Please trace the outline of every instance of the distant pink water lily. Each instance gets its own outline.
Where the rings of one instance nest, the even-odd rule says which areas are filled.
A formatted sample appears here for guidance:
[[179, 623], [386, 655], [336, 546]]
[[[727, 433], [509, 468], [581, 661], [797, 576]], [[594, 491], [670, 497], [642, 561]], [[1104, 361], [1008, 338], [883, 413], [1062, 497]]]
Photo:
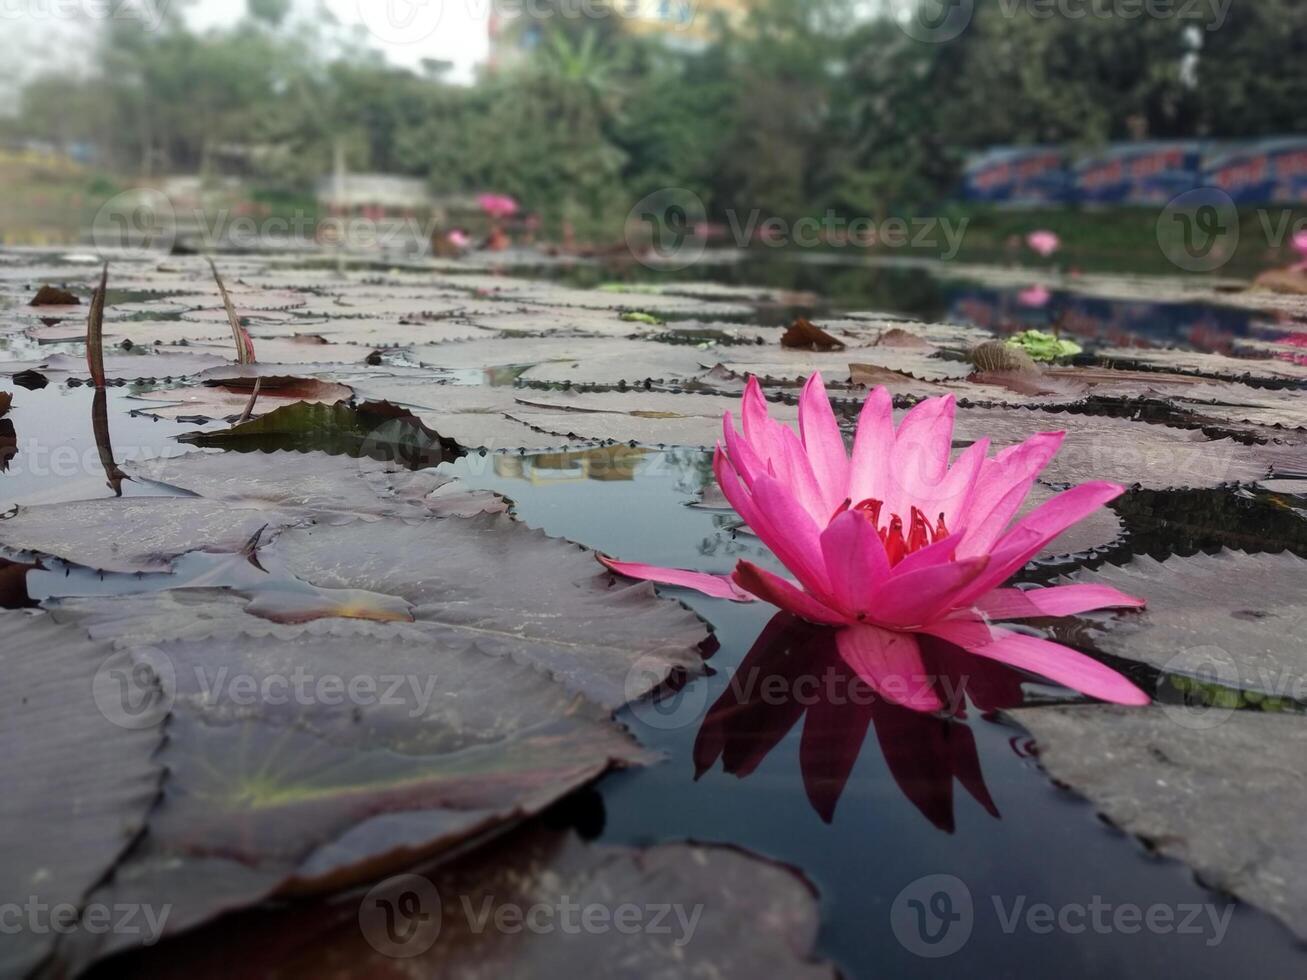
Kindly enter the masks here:
[[465, 232], [460, 229], [454, 229], [449, 232], [447, 236], [447, 241], [454, 247], [460, 249], [467, 249], [471, 244], [471, 239]]
[[1035, 285], [1025, 289], [1018, 293], [1018, 304], [1028, 308], [1042, 308], [1048, 305], [1052, 296], [1051, 292], [1043, 285]]
[[1039, 230], [1031, 233], [1027, 236], [1027, 243], [1029, 247], [1044, 258], [1048, 258], [1060, 249], [1061, 243], [1060, 237], [1056, 233], [1046, 230]]
[[786, 579], [743, 559], [729, 576], [602, 559], [615, 572], [736, 601], [765, 600], [810, 622], [840, 627], [840, 652], [861, 677], [876, 686], [889, 674], [914, 677], [923, 673], [917, 634], [933, 635], [970, 652], [1043, 676], [1100, 699], [1134, 706], [1149, 703], [1148, 696], [1125, 678], [1094, 659], [1056, 643], [995, 625], [1003, 620], [1070, 615], [1108, 607], [1142, 607], [1143, 601], [1102, 585], [1071, 585], [1025, 591], [1002, 585], [1062, 532], [1121, 494], [1125, 488], [1109, 482], [1089, 482], [1059, 494], [1013, 523], [1036, 479], [1061, 446], [1065, 432], [1040, 433], [989, 458], [989, 439], [980, 439], [949, 464], [956, 407], [953, 396], [926, 399], [909, 411], [896, 430], [889, 391], [877, 387], [863, 405], [850, 458], [820, 375], [810, 377], [799, 404], [799, 432], [769, 417], [761, 387], [751, 378], [742, 400], [742, 433], [727, 412], [713, 470], [726, 500], [793, 576]]
[[1300, 254], [1301, 261], [1292, 268], [1298, 271], [1307, 271], [1307, 228], [1296, 232], [1293, 236], [1292, 240], [1292, 244], [1295, 250]]
[[512, 196], [497, 194], [482, 194], [477, 197], [478, 205], [484, 213], [493, 219], [501, 219], [513, 216], [519, 209], [518, 203]]

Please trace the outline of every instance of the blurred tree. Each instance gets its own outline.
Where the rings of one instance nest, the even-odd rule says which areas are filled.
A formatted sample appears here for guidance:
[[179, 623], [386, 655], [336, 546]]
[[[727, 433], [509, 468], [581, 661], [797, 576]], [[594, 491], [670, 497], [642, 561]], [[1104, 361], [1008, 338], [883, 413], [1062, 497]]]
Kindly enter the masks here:
[[1196, 64], [1196, 83], [1202, 98], [1202, 121], [1205, 132], [1218, 137], [1243, 137], [1307, 133], [1307, 74], [1300, 69], [1307, 54], [1307, 5], [1300, 0], [1259, 0], [1230, 4], [1225, 22], [1217, 29], [1199, 33], [1200, 48]]

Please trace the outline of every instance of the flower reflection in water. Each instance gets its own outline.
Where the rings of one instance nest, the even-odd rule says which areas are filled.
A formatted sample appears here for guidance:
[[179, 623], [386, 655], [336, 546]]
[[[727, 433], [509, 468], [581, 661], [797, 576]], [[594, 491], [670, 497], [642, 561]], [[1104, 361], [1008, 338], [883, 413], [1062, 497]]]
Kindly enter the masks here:
[[[721, 761], [725, 772], [741, 778], [749, 776], [801, 721], [799, 756], [803, 786], [812, 807], [829, 824], [872, 729], [887, 767], [899, 790], [933, 826], [950, 833], [954, 830], [953, 797], [955, 780], [995, 819], [1001, 816], [984, 782], [975, 739], [965, 720], [972, 709], [983, 715], [1022, 704], [1024, 675], [1011, 668], [975, 657], [942, 641], [922, 638], [920, 669], [907, 673], [888, 666], [875, 685], [853, 671], [839, 651], [840, 630], [811, 624], [782, 612], [769, 622], [700, 726], [693, 751], [697, 779]], [[911, 704], [936, 704], [939, 709], [930, 712], [914, 709]]]

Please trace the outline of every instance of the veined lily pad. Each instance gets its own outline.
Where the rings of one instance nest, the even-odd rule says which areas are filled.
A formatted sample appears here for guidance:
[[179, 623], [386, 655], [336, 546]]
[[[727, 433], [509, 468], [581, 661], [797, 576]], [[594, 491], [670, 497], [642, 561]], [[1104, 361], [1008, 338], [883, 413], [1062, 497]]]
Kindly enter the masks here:
[[[339, 623], [328, 633], [283, 631], [260, 639], [233, 633], [198, 641], [159, 642], [144, 649], [136, 636], [121, 636], [118, 646], [176, 678], [169, 739], [158, 759], [169, 771], [162, 802], [150, 816], [148, 835], [93, 898], [107, 906], [135, 902], [170, 906], [169, 935], [274, 894], [332, 890], [403, 868], [531, 815], [615, 764], [634, 764], [648, 758], [600, 709], [569, 694], [531, 666], [484, 654], [475, 644], [447, 645], [374, 626], [361, 635], [353, 624]], [[66, 953], [75, 965], [140, 942], [136, 937], [80, 934]], [[88, 600], [70, 617], [90, 621], [100, 600]], [[384, 657], [359, 658], [360, 646], [386, 651]]]

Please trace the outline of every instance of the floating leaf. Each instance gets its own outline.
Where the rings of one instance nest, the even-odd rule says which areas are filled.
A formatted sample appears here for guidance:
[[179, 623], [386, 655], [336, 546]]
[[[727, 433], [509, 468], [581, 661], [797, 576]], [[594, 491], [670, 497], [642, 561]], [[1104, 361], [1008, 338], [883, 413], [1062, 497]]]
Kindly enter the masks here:
[[1252, 555], [1228, 550], [1215, 555], [1174, 556], [1163, 561], [1141, 555], [1125, 566], [1108, 565], [1076, 576], [1076, 582], [1101, 583], [1147, 599], [1149, 605], [1141, 614], [1128, 616], [1094, 639], [1100, 649], [1126, 659], [1143, 662], [1171, 673], [1196, 675], [1205, 673], [1225, 687], [1258, 691], [1270, 697], [1307, 697], [1307, 650], [1302, 640], [1307, 621], [1307, 561], [1289, 553]]
[[1148, 842], [1157, 852], [1188, 864], [1207, 887], [1238, 898], [1277, 916], [1302, 940], [1307, 939], [1307, 884], [1300, 872], [1307, 855], [1307, 826], [1300, 817], [1306, 802], [1299, 774], [1307, 751], [1307, 727], [1300, 718], [1248, 712], [1221, 713], [1220, 724], [1185, 725], [1163, 708], [1125, 709], [1112, 706], [1025, 708], [1011, 714], [1036, 737], [1040, 762], [1052, 777], [1091, 800], [1113, 825]]
[[1036, 329], [1031, 329], [1020, 332], [1006, 340], [1006, 345], [1022, 350], [1037, 362], [1052, 362], [1082, 353], [1083, 347], [1073, 342]]
[[886, 330], [877, 337], [874, 346], [887, 347], [897, 347], [919, 349], [932, 349], [933, 345], [922, 336], [899, 327], [895, 327]]
[[[80, 912], [85, 898], [133, 842], [158, 794], [162, 768], [153, 756], [162, 743], [163, 710], [149, 668], [134, 691], [122, 686], [135, 668], [126, 654], [115, 654], [110, 644], [90, 642], [78, 629], [55, 625], [48, 617], [19, 612], [0, 612], [0, 666], [6, 680], [0, 692], [0, 738], [5, 746], [0, 771], [5, 790], [0, 812], [0, 890], [6, 901], [43, 903], [48, 915], [59, 914], [53, 907], [67, 905]], [[0, 947], [0, 972], [7, 976], [27, 976], [50, 953], [60, 936], [53, 928], [11, 930]]]
[[1159, 489], [1171, 487], [1209, 487], [1227, 483], [1257, 481], [1266, 475], [1270, 462], [1256, 449], [1228, 439], [1211, 440], [1197, 429], [1182, 429], [1119, 418], [1023, 409], [972, 408], [959, 408], [954, 440], [965, 444], [989, 436], [996, 448], [1020, 442], [1039, 432], [1064, 430], [1068, 434], [1058, 454], [1040, 476], [1046, 483], [1077, 484], [1098, 479]]
[[639, 323], [651, 326], [659, 326], [663, 324], [663, 321], [656, 317], [646, 313], [635, 311], [622, 313], [620, 319], [627, 322], [632, 322]]
[[[151, 815], [148, 835], [93, 899], [104, 904], [145, 903], [170, 906], [169, 935], [274, 894], [334, 890], [396, 871], [531, 815], [615, 764], [632, 764], [648, 758], [600, 709], [576, 699], [531, 666], [483, 653], [475, 643], [441, 644], [392, 627], [334, 621], [330, 632], [275, 628], [276, 635], [253, 637], [230, 633], [199, 641], [160, 641], [151, 645], [147, 657], [171, 670], [176, 691], [167, 745], [157, 758], [169, 771], [162, 802]], [[83, 963], [119, 948], [139, 945], [140, 937], [78, 935], [69, 956]], [[114, 600], [89, 600], [80, 605], [92, 624], [96, 605], [114, 605]], [[138, 637], [124, 634], [118, 642], [140, 657]], [[359, 660], [360, 647], [384, 649], [385, 656]], [[193, 610], [203, 616], [203, 589]]]
[[71, 307], [80, 305], [80, 299], [68, 290], [48, 285], [42, 285], [28, 305], [35, 307]]
[[[833, 980], [838, 970], [814, 953], [820, 921], [813, 889], [790, 870], [732, 848], [674, 843], [643, 849], [585, 843], [573, 833], [535, 825], [501, 840], [491, 855], [475, 852], [436, 868], [418, 868], [423, 877], [400, 877], [350, 901], [320, 902], [279, 910], [252, 912], [131, 957], [121, 965], [134, 976], [153, 977], [179, 970], [198, 980], [235, 974], [277, 975], [293, 980], [330, 974], [344, 980], [389, 975], [400, 962], [414, 975], [519, 980], [552, 980], [579, 976], [698, 977], [738, 980], [770, 974], [798, 980]], [[550, 913], [551, 929], [495, 928], [493, 916], [538, 907]], [[570, 907], [604, 909], [604, 927], [583, 930], [576, 919], [562, 920]], [[617, 910], [643, 910], [639, 928], [615, 928]], [[656, 928], [651, 916], [663, 908], [671, 911]], [[408, 929], [386, 931], [387, 917]], [[765, 928], [741, 929], [741, 923], [765, 924]], [[243, 938], [238, 947], [230, 941], [234, 930]]]
[[196, 418], [215, 419], [239, 416], [249, 403], [255, 384], [259, 385], [260, 393], [259, 404], [268, 412], [295, 404], [332, 404], [351, 399], [355, 393], [351, 387], [342, 384], [312, 378], [274, 377], [215, 379], [205, 381], [202, 385], [143, 393], [137, 396], [143, 401], [169, 403], [148, 409], [150, 415], [165, 418]]
[[[728, 411], [738, 416], [739, 402], [737, 398], [705, 395], [696, 396], [642, 391], [581, 393], [575, 392], [520, 392], [515, 392], [517, 405], [508, 413], [510, 417], [537, 430], [575, 441], [633, 441], [648, 445], [712, 446], [722, 438], [722, 417]], [[797, 407], [776, 404], [772, 417], [797, 426]]]
[[844, 350], [846, 345], [841, 341], [815, 325], [810, 321], [801, 317], [795, 319], [781, 339], [781, 345], [787, 348], [826, 352]]

